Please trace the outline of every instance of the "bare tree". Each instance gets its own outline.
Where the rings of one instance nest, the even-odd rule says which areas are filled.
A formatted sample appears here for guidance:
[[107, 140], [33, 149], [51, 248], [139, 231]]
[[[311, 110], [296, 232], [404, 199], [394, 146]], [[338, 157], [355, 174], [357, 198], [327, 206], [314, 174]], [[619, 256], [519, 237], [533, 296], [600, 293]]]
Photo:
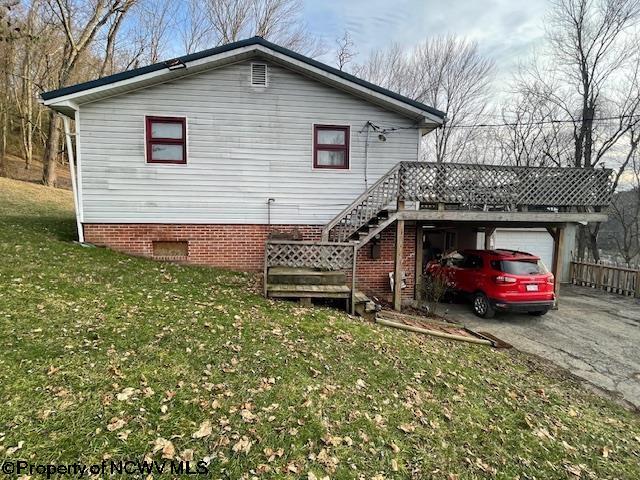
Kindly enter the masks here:
[[300, 0], [207, 0], [207, 12], [211, 27], [215, 34], [218, 44], [224, 44], [257, 35], [291, 49], [314, 57], [322, 52], [322, 45], [310, 35], [302, 19], [302, 4]]
[[426, 140], [425, 155], [431, 156], [438, 162], [472, 160], [465, 153], [479, 133], [478, 129], [466, 128], [458, 128], [462, 125], [477, 123], [479, 119], [487, 110], [494, 65], [492, 61], [481, 55], [476, 43], [450, 36], [445, 36], [425, 40], [409, 52], [404, 53], [400, 47], [394, 46], [383, 52], [374, 52], [365, 63], [355, 69], [357, 74], [373, 82], [444, 111], [447, 115], [447, 123]]
[[[632, 34], [631, 29], [640, 20], [640, 0], [552, 0], [552, 6], [546, 22], [547, 46], [544, 57], [539, 57], [529, 68], [528, 77], [521, 84], [530, 94], [553, 104], [566, 117], [573, 119], [570, 125], [573, 142], [573, 166], [583, 168], [594, 168], [612, 156], [614, 147], [639, 121], [640, 101], [637, 78], [638, 64], [637, 37]], [[588, 245], [595, 260], [599, 258], [597, 239], [600, 226], [596, 224], [581, 229], [578, 241], [578, 250], [581, 256]]]
[[640, 255], [640, 160], [638, 156], [638, 146], [640, 142], [640, 133], [632, 131], [629, 136], [629, 143], [625, 161], [631, 168], [626, 169], [623, 179], [626, 189], [615, 194], [609, 210], [609, 220], [603, 229], [608, 231], [610, 237], [618, 253], [624, 260], [629, 267]]
[[516, 92], [504, 102], [501, 108], [501, 117], [504, 127], [497, 130], [494, 138], [502, 152], [501, 158], [507, 163], [522, 166], [566, 166], [572, 164], [572, 138], [565, 124], [555, 121], [562, 116], [556, 105], [541, 96], [524, 89], [520, 92]]
[[355, 50], [355, 45], [348, 31], [345, 31], [343, 35], [336, 40], [337, 47], [336, 48], [336, 62], [339, 70], [344, 70], [345, 66], [349, 63], [356, 57], [357, 53]]
[[[49, 72], [55, 79], [55, 87], [59, 88], [68, 84], [82, 55], [90, 48], [99, 30], [113, 17], [120, 14], [121, 10], [128, 2], [127, 0], [96, 0], [91, 4], [70, 0], [46, 0], [54, 21], [64, 33], [66, 40], [62, 48], [58, 72]], [[49, 116], [47, 139], [43, 161], [43, 184], [51, 186], [55, 184], [56, 176], [56, 162], [59, 146], [59, 117], [51, 110]]]
[[188, 54], [211, 47], [213, 43], [213, 28], [206, 15], [202, 15], [202, 2], [199, 0], [187, 0], [184, 8], [182, 20], [179, 26], [179, 31], [183, 52]]
[[[0, 81], [4, 92], [8, 92], [10, 87], [10, 73], [12, 69], [13, 63], [15, 40], [20, 34], [19, 26], [16, 25], [12, 13], [18, 4], [17, 0], [1, 0], [0, 5], [0, 68], [1, 74]], [[0, 108], [0, 122], [1, 126], [0, 139], [0, 175], [5, 175], [5, 159], [7, 152], [8, 135], [11, 105], [8, 100], [8, 96], [6, 95], [1, 99]]]
[[117, 36], [127, 13], [131, 7], [135, 4], [137, 0], [124, 0], [122, 6], [113, 16], [110, 20], [110, 24], [106, 34], [106, 43], [104, 56], [100, 70], [98, 75], [101, 77], [108, 73], [113, 73], [116, 69], [114, 62], [115, 50]]

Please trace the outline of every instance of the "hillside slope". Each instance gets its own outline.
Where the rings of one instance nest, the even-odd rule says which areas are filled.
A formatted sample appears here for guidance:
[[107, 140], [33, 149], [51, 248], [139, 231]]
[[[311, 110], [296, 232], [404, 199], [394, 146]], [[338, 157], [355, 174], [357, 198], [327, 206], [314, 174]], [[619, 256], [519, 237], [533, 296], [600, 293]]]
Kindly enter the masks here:
[[212, 269], [165, 264], [71, 243], [75, 235], [70, 193], [0, 178], [0, 458], [59, 463], [143, 459], [195, 459], [215, 478], [461, 478], [640, 478], [640, 421], [638, 416], [585, 391], [564, 378], [543, 372], [523, 354], [437, 340], [372, 325], [330, 309], [303, 309], [292, 303], [269, 301], [261, 297], [252, 276]]

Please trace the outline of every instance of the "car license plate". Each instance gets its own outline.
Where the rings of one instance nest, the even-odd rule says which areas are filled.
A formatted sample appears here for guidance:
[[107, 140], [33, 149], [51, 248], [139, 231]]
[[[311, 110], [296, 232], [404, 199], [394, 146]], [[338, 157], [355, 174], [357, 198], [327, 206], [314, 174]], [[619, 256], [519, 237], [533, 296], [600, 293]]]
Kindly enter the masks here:
[[539, 289], [537, 284], [527, 284], [526, 286], [526, 290], [530, 292], [533, 291], [538, 291]]

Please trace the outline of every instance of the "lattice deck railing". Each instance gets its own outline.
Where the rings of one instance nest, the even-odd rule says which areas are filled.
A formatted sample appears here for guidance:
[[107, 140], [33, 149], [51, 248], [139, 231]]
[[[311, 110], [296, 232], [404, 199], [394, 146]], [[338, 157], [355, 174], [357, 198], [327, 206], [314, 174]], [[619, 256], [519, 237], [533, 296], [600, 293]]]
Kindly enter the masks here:
[[562, 208], [575, 207], [607, 207], [611, 200], [611, 171], [603, 169], [529, 167], [413, 162], [401, 163], [400, 196], [403, 200], [430, 203], [458, 204], [473, 207], [513, 207], [517, 206]]
[[276, 240], [267, 240], [265, 248], [263, 284], [265, 297], [267, 293], [268, 270], [272, 267], [307, 268], [331, 271], [348, 270], [351, 277], [351, 314], [355, 313], [355, 300], [357, 247], [356, 243]]
[[275, 240], [269, 240], [266, 245], [265, 260], [265, 267], [310, 268], [331, 271], [343, 270], [352, 267], [354, 256], [354, 243], [349, 243], [302, 241]]
[[424, 204], [443, 204], [456, 205], [460, 208], [502, 211], [536, 208], [567, 210], [572, 209], [604, 209], [610, 204], [612, 193], [611, 170], [605, 169], [527, 167], [423, 162], [400, 162], [339, 214], [323, 230], [323, 239], [343, 242], [371, 221], [381, 210], [394, 204], [397, 200], [418, 201]]

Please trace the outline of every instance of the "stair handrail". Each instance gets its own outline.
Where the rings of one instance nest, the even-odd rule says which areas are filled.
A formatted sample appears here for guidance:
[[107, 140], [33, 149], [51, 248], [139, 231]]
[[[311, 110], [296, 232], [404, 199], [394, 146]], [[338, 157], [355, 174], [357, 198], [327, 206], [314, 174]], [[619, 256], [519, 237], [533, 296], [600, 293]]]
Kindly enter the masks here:
[[[329, 237], [330, 231], [349, 216], [348, 215], [355, 211], [379, 188], [392, 177], [397, 174], [398, 180], [395, 192], [397, 193], [393, 196], [389, 196], [389, 202], [392, 200], [397, 200], [400, 189], [401, 174], [399, 174], [402, 167], [402, 162], [399, 162], [386, 173], [377, 180], [372, 186], [367, 189], [330, 221], [322, 230], [322, 241], [329, 241]], [[354, 232], [359, 228], [367, 222], [364, 222], [355, 229]]]

